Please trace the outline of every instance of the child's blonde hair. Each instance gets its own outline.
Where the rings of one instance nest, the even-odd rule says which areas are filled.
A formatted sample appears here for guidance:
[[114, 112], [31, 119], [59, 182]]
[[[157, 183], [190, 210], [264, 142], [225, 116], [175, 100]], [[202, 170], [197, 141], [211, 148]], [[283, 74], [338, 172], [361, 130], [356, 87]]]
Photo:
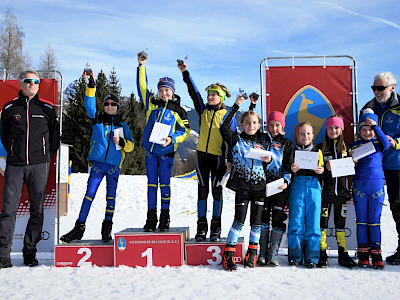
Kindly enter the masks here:
[[[347, 152], [347, 149], [344, 140], [344, 134], [343, 129], [337, 141], [336, 148], [337, 148], [339, 152], [343, 153], [343, 154]], [[327, 132], [325, 129], [325, 133], [324, 138], [322, 144], [322, 151], [328, 151], [330, 146], [334, 141], [333, 141], [328, 137]], [[337, 117], [343, 120], [344, 120], [343, 116], [342, 116], [339, 114], [332, 114], [328, 119], [333, 117]]]
[[261, 120], [260, 117], [257, 112], [253, 111], [248, 111], [244, 113], [243, 113], [240, 120], [240, 123], [243, 123], [245, 118], [248, 116], [256, 116], [258, 119], [259, 124]]
[[294, 133], [294, 137], [296, 144], [298, 143], [299, 129], [304, 126], [307, 125], [311, 127], [312, 128], [312, 132], [314, 133], [314, 129], [311, 123], [309, 122], [301, 122], [295, 126]]

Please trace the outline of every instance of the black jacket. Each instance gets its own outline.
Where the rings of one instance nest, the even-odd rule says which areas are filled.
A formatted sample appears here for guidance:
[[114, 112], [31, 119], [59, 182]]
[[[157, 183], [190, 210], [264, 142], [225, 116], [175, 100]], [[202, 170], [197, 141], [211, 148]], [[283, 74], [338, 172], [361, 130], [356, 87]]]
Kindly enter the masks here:
[[60, 129], [56, 109], [52, 103], [39, 98], [38, 93], [30, 100], [19, 91], [19, 97], [5, 104], [2, 110], [1, 121], [1, 140], [4, 147], [7, 152], [7, 163], [19, 166], [30, 165], [47, 162], [50, 162], [51, 156], [58, 150], [60, 143]]
[[316, 147], [321, 150], [323, 155], [324, 161], [324, 172], [322, 176], [322, 183], [323, 193], [327, 195], [345, 197], [345, 199], [350, 199], [350, 192], [348, 187], [348, 183], [347, 176], [341, 177], [332, 178], [332, 173], [326, 168], [328, 160], [338, 159], [347, 157], [347, 153], [343, 153], [338, 151], [336, 147], [336, 142], [329, 142], [329, 147], [327, 151], [322, 151], [322, 143]]

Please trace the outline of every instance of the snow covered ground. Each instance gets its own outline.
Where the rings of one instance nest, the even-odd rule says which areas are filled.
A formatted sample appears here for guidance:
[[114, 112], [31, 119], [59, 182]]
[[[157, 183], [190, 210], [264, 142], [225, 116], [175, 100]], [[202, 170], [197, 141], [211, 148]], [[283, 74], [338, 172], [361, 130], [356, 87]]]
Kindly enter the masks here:
[[[398, 299], [400, 290], [400, 266], [386, 266], [385, 270], [363, 269], [348, 270], [338, 265], [336, 258], [330, 258], [330, 269], [312, 269], [288, 267], [287, 257], [281, 256], [281, 268], [260, 267], [253, 269], [244, 269], [241, 265], [236, 272], [226, 272], [221, 267], [199, 266], [134, 268], [124, 267], [114, 268], [108, 267], [54, 268], [52, 258], [45, 254], [38, 254], [40, 265], [34, 268], [24, 267], [21, 254], [12, 254], [14, 268], [0, 269], [0, 290], [2, 299], [184, 299], [241, 299], [245, 298], [266, 299]], [[145, 222], [147, 207], [146, 195], [147, 181], [145, 176], [132, 176], [122, 175], [119, 180], [113, 233], [127, 228], [142, 227]], [[197, 217], [196, 213], [197, 185], [196, 180], [186, 180], [172, 178], [171, 226], [176, 227], [189, 226], [191, 238], [195, 235]], [[88, 174], [72, 174], [68, 216], [61, 218], [61, 235], [72, 228], [77, 217], [86, 188]], [[104, 217], [105, 201], [105, 182], [103, 182], [94, 201], [87, 222], [87, 229], [83, 239], [100, 239], [101, 223]], [[383, 207], [382, 224], [383, 257], [390, 255], [397, 246], [397, 242], [394, 223], [388, 205]], [[223, 236], [226, 236], [233, 221], [234, 207], [234, 192], [224, 189]], [[249, 232], [248, 219], [242, 233], [247, 244]], [[211, 202], [209, 198], [209, 211]]]

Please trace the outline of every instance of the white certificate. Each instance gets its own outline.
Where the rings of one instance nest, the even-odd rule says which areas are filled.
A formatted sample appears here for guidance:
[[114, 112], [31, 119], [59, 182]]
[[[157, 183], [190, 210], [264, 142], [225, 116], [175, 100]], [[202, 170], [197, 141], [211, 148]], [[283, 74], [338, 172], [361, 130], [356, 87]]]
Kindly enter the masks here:
[[219, 186], [225, 187], [226, 184], [230, 176], [230, 171], [228, 170], [224, 175], [221, 180], [222, 181], [217, 182], [216, 186], [218, 187]]
[[163, 124], [159, 122], [155, 122], [150, 136], [149, 138], [149, 142], [160, 144], [165, 144], [165, 140], [163, 140], [163, 139], [168, 137], [170, 132], [171, 126], [166, 124]]
[[353, 159], [356, 161], [357, 161], [362, 158], [376, 152], [376, 150], [372, 142], [368, 142], [368, 143], [362, 145], [356, 148], [351, 151]]
[[310, 151], [304, 151], [296, 150], [295, 153], [295, 162], [300, 168], [301, 169], [306, 169], [315, 170], [318, 166], [318, 152]]
[[244, 157], [249, 158], [255, 159], [262, 160], [261, 157], [270, 156], [271, 158], [273, 154], [272, 152], [261, 149], [255, 148], [251, 148], [245, 153]]
[[[123, 127], [118, 128], [114, 129], [114, 136], [119, 136], [120, 138], [124, 138], [124, 136]], [[115, 144], [116, 148], [116, 150], [119, 150], [123, 148], [119, 145], [119, 144]]]
[[332, 176], [333, 178], [338, 177], [346, 176], [350, 175], [354, 175], [355, 173], [353, 158], [352, 157], [348, 157], [346, 158], [331, 160], [329, 161], [331, 169]]
[[284, 190], [278, 188], [284, 184], [284, 179], [282, 178], [279, 179], [271, 182], [266, 185], [266, 196], [268, 197], [274, 195], [283, 191]]

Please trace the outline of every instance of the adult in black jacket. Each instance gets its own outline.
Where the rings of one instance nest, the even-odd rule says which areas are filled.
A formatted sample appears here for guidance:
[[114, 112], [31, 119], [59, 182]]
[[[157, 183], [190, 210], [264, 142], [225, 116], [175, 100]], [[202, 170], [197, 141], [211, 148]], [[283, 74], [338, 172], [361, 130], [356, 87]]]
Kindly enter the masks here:
[[24, 182], [26, 183], [29, 192], [30, 208], [30, 217], [27, 224], [24, 240], [23, 254], [24, 258], [24, 264], [32, 267], [38, 265], [36, 257], [36, 244], [40, 242], [43, 222], [43, 202], [45, 195], [51, 156], [59, 149], [60, 137], [59, 124], [56, 109], [52, 103], [39, 98], [38, 93], [40, 79], [38, 73], [34, 70], [28, 70], [20, 73], [20, 91], [18, 97], [5, 104], [2, 110], [1, 123], [1, 140], [7, 152], [6, 169], [4, 177], [3, 198], [3, 207], [0, 216], [0, 268], [11, 267], [10, 253], [15, 226], [16, 215]]

